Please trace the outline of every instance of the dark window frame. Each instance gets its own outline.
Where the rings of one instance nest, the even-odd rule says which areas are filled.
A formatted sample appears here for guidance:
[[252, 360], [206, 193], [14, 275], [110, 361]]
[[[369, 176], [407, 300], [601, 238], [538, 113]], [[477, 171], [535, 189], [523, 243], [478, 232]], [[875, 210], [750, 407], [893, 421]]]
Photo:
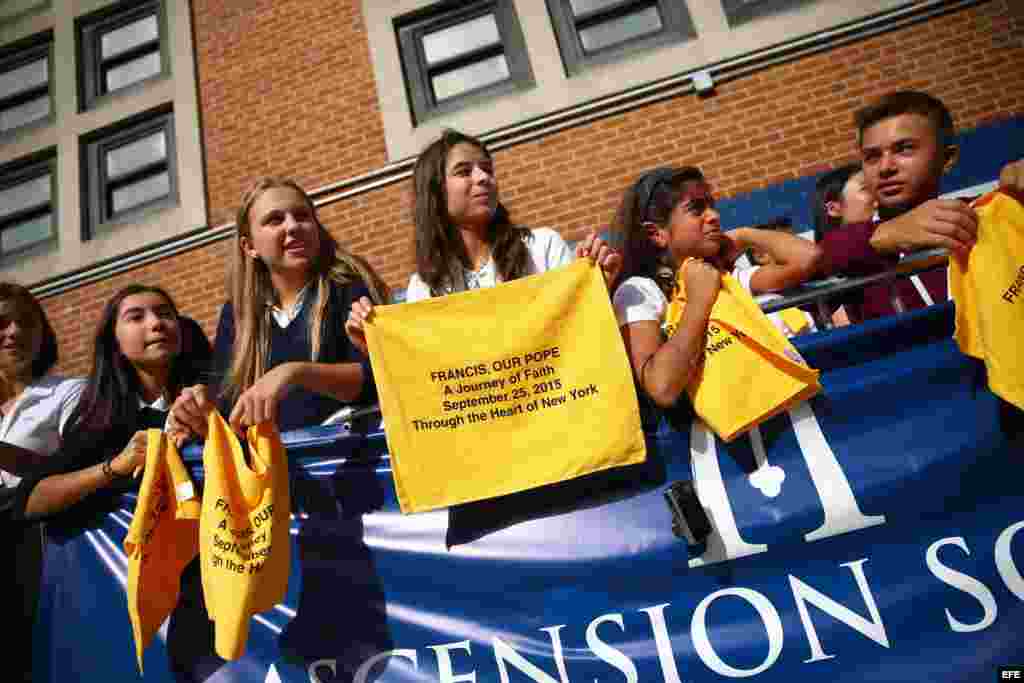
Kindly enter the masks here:
[[8, 216], [0, 217], [0, 233], [10, 228], [48, 213], [52, 216], [53, 234], [49, 239], [4, 252], [0, 241], [0, 262], [11, 256], [57, 243], [59, 234], [59, 227], [57, 223], [57, 152], [56, 148], [49, 148], [0, 166], [0, 192], [43, 176], [50, 175], [51, 181], [50, 200], [21, 210]]
[[[696, 37], [696, 29], [685, 3], [678, 0], [622, 0], [606, 8], [591, 11], [579, 17], [575, 17], [569, 0], [546, 0], [567, 75], [571, 77], [580, 74], [590, 67], [616, 61], [634, 53], [671, 43], [679, 43]], [[584, 50], [579, 34], [582, 30], [651, 7], [657, 7], [664, 27], [657, 32], [634, 37], [590, 53]]]
[[[87, 241], [116, 225], [138, 222], [143, 216], [152, 212], [178, 206], [180, 202], [173, 106], [164, 105], [83, 136], [80, 141], [80, 153], [82, 173], [82, 225], [81, 240]], [[165, 133], [167, 155], [163, 161], [150, 163], [114, 181], [107, 176], [106, 153], [160, 131]], [[113, 211], [113, 191], [167, 171], [169, 178], [169, 194], [121, 211]]]
[[38, 98], [44, 93], [49, 97], [50, 111], [47, 117], [4, 131], [0, 131], [0, 139], [20, 133], [25, 130], [51, 125], [55, 119], [55, 104], [52, 85], [54, 81], [53, 30], [48, 30], [11, 44], [0, 50], [0, 73], [11, 71], [43, 57], [47, 57], [47, 81], [45, 86], [39, 86], [15, 95], [0, 99], [0, 111], [16, 107]]
[[747, 0], [721, 0], [722, 10], [725, 15], [730, 28], [735, 28], [748, 22], [798, 6], [816, 2], [819, 0], [758, 0], [754, 2]]
[[[510, 92], [527, 89], [535, 84], [527, 53], [525, 41], [512, 0], [479, 0], [475, 2], [443, 2], [394, 19], [394, 24], [405, 84], [412, 111], [414, 126], [425, 121]], [[424, 35], [472, 20], [488, 14], [494, 14], [499, 34], [499, 43], [474, 50], [443, 61], [433, 66], [428, 66], [422, 43]], [[433, 96], [432, 77], [499, 55], [504, 55], [510, 74], [508, 79], [482, 87], [439, 101]]]
[[[108, 98], [130, 93], [169, 76], [171, 71], [170, 56], [168, 50], [168, 28], [162, 0], [144, 0], [140, 2], [121, 3], [78, 18], [75, 23], [78, 60], [78, 81], [79, 113], [94, 109]], [[117, 56], [104, 60], [102, 56], [102, 37], [107, 34], [150, 15], [156, 16], [159, 38], [147, 42]], [[105, 90], [106, 73], [112, 69], [154, 52], [160, 55], [161, 69], [158, 73], [121, 88], [111, 91]]]

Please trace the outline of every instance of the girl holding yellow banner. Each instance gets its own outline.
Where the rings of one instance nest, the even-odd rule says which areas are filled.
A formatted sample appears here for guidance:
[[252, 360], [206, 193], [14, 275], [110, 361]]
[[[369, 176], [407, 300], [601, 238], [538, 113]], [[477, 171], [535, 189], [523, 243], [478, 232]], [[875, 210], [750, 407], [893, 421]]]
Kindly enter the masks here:
[[749, 229], [741, 241], [724, 236], [709, 186], [698, 168], [659, 168], [645, 174], [627, 191], [616, 220], [626, 239], [623, 280], [614, 293], [613, 304], [634, 372], [642, 392], [660, 407], [672, 407], [685, 389], [699, 417], [726, 442], [820, 390], [816, 372], [806, 366], [780, 331], [764, 315], [748, 293], [727, 273], [736, 252], [746, 244], [766, 244]]
[[[95, 628], [95, 596], [72, 580], [80, 570], [80, 548], [75, 542], [82, 529], [101, 525], [113, 511], [122, 508], [121, 494], [138, 486], [132, 475], [144, 467], [146, 460], [146, 428], [163, 428], [169, 405], [181, 387], [195, 382], [210, 358], [210, 344], [203, 335], [187, 334], [172, 299], [162, 289], [134, 284], [119, 291], [104, 307], [95, 340], [92, 368], [79, 401], [63, 429], [61, 448], [36, 471], [23, 477], [17, 488], [12, 515], [16, 520], [46, 519], [48, 543], [45, 552], [44, 570], [46, 591], [40, 596], [40, 611], [57, 612], [38, 618], [37, 625], [70, 630]], [[121, 661], [126, 647], [131, 648], [131, 628], [124, 612], [125, 639], [110, 638], [108, 650], [64, 651], [61, 656], [82, 657], [81, 671], [87, 661]], [[53, 637], [48, 633], [36, 632], [38, 638]], [[36, 668], [41, 678], [46, 668]]]
[[[448, 129], [419, 155], [414, 168], [414, 210], [417, 271], [412, 275], [406, 291], [406, 302], [414, 302], [459, 291], [489, 287], [568, 264], [574, 258], [571, 250], [558, 233], [550, 228], [531, 229], [513, 224], [505, 207], [500, 203], [493, 156], [479, 139]], [[577, 246], [575, 257], [589, 257], [601, 265], [607, 282], [612, 282], [622, 266], [621, 256], [595, 235], [591, 235]], [[352, 342], [361, 348], [366, 349], [362, 325], [372, 310], [372, 301], [364, 298], [354, 302], [346, 329]]]
[[[388, 297], [387, 286], [364, 260], [344, 250], [322, 225], [310, 197], [291, 179], [267, 177], [256, 180], [243, 196], [237, 217], [229, 300], [222, 309], [214, 348], [215, 376], [220, 382], [219, 397], [233, 429], [272, 421], [282, 431], [318, 424], [348, 402], [372, 403], [376, 396], [370, 362], [340, 334], [352, 301], [364, 296], [383, 304]], [[202, 384], [186, 389], [172, 407], [170, 425], [179, 446], [192, 435], [205, 436], [215, 397]]]

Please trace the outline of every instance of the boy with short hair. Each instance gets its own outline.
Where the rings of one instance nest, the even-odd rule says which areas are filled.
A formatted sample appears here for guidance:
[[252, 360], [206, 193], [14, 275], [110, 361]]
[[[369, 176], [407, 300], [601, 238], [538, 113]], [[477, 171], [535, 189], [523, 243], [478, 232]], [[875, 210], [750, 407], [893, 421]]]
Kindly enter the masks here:
[[[851, 224], [825, 234], [822, 241], [827, 272], [855, 276], [878, 272], [896, 264], [901, 253], [940, 247], [958, 251], [968, 250], [973, 245], [977, 230], [977, 218], [974, 211], [962, 201], [938, 199], [941, 176], [956, 163], [958, 148], [953, 142], [954, 130], [952, 116], [940, 100], [920, 91], [898, 91], [885, 96], [880, 101], [857, 112], [856, 119], [866, 190], [878, 200], [878, 219]], [[931, 271], [920, 276], [921, 292], [908, 279], [866, 288], [863, 293], [863, 303], [856, 315], [859, 320], [876, 318], [946, 300], [946, 274], [942, 271]], [[1024, 184], [1024, 160], [1005, 167], [1000, 179], [1003, 184], [1019, 188]]]

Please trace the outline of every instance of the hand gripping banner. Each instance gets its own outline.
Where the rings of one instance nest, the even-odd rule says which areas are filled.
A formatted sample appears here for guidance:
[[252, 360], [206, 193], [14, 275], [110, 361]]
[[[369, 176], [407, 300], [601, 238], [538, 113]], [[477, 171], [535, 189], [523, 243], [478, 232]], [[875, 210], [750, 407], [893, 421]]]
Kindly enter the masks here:
[[244, 652], [249, 630], [249, 619], [255, 613], [271, 609], [286, 596], [290, 564], [290, 505], [287, 457], [276, 428], [267, 422], [250, 427], [247, 436], [249, 463], [240, 443], [217, 411], [210, 411], [209, 429], [203, 452], [205, 483], [199, 535], [203, 593], [210, 616], [215, 625], [215, 646], [217, 654], [228, 660], [238, 659]]
[[147, 433], [147, 450], [145, 468], [131, 525], [123, 544], [128, 564], [127, 603], [134, 637], [139, 671], [143, 670], [143, 654], [161, 625], [174, 609], [179, 597], [181, 572], [198, 554], [198, 525], [200, 506], [193, 483], [174, 444], [160, 430], [150, 429]]
[[585, 261], [482, 291], [476, 290], [411, 304], [377, 307], [367, 326], [367, 337], [394, 466], [395, 485], [403, 513], [410, 513], [507, 494], [645, 460], [645, 449], [633, 379], [600, 269]]
[[955, 255], [950, 259], [949, 274], [950, 293], [956, 304], [955, 339], [962, 352], [985, 362], [989, 384], [992, 391], [1019, 408], [1024, 409], [1024, 354], [1021, 350], [1021, 339], [1024, 334], [1024, 195], [1003, 189], [983, 196], [973, 203], [979, 219], [977, 242], [965, 256]]
[[[695, 411], [719, 437], [728, 442], [766, 420], [815, 395], [821, 390], [818, 371], [808, 367], [792, 345], [733, 277], [724, 273], [718, 296], [711, 310], [703, 362], [687, 388]], [[683, 274], [685, 263], [677, 278], [677, 294], [670, 303], [665, 316], [666, 333], [671, 336], [679, 324], [686, 300]]]

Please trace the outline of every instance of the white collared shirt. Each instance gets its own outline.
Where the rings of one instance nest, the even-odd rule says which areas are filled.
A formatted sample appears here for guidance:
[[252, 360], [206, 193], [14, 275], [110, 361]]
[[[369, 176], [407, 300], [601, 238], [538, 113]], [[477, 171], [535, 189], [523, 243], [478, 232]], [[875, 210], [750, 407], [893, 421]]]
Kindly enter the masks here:
[[[532, 230], [524, 237], [529, 255], [527, 274], [538, 274], [571, 263], [574, 258], [574, 253], [557, 232], [549, 228], [537, 228]], [[464, 268], [464, 275], [467, 289], [491, 288], [500, 282], [493, 259], [489, 257], [479, 270], [474, 271]], [[434, 297], [431, 290], [415, 271], [407, 285], [405, 302], [410, 303]], [[452, 293], [453, 289], [449, 286], [444, 293]]]
[[165, 395], [161, 395], [156, 400], [151, 403], [147, 403], [140, 395], [139, 400], [139, 408], [150, 408], [157, 411], [164, 412], [169, 412], [170, 406]]
[[[34, 452], [42, 456], [52, 455], [60, 445], [60, 434], [76, 405], [85, 386], [85, 380], [78, 378], [69, 379], [45, 375], [26, 387], [7, 414], [0, 421], [0, 440]], [[0, 483], [6, 487], [15, 487], [22, 478], [0, 469]]]
[[281, 329], [285, 328], [302, 312], [306, 296], [312, 283], [312, 279], [300, 290], [293, 305], [286, 309], [270, 304], [272, 317]]

